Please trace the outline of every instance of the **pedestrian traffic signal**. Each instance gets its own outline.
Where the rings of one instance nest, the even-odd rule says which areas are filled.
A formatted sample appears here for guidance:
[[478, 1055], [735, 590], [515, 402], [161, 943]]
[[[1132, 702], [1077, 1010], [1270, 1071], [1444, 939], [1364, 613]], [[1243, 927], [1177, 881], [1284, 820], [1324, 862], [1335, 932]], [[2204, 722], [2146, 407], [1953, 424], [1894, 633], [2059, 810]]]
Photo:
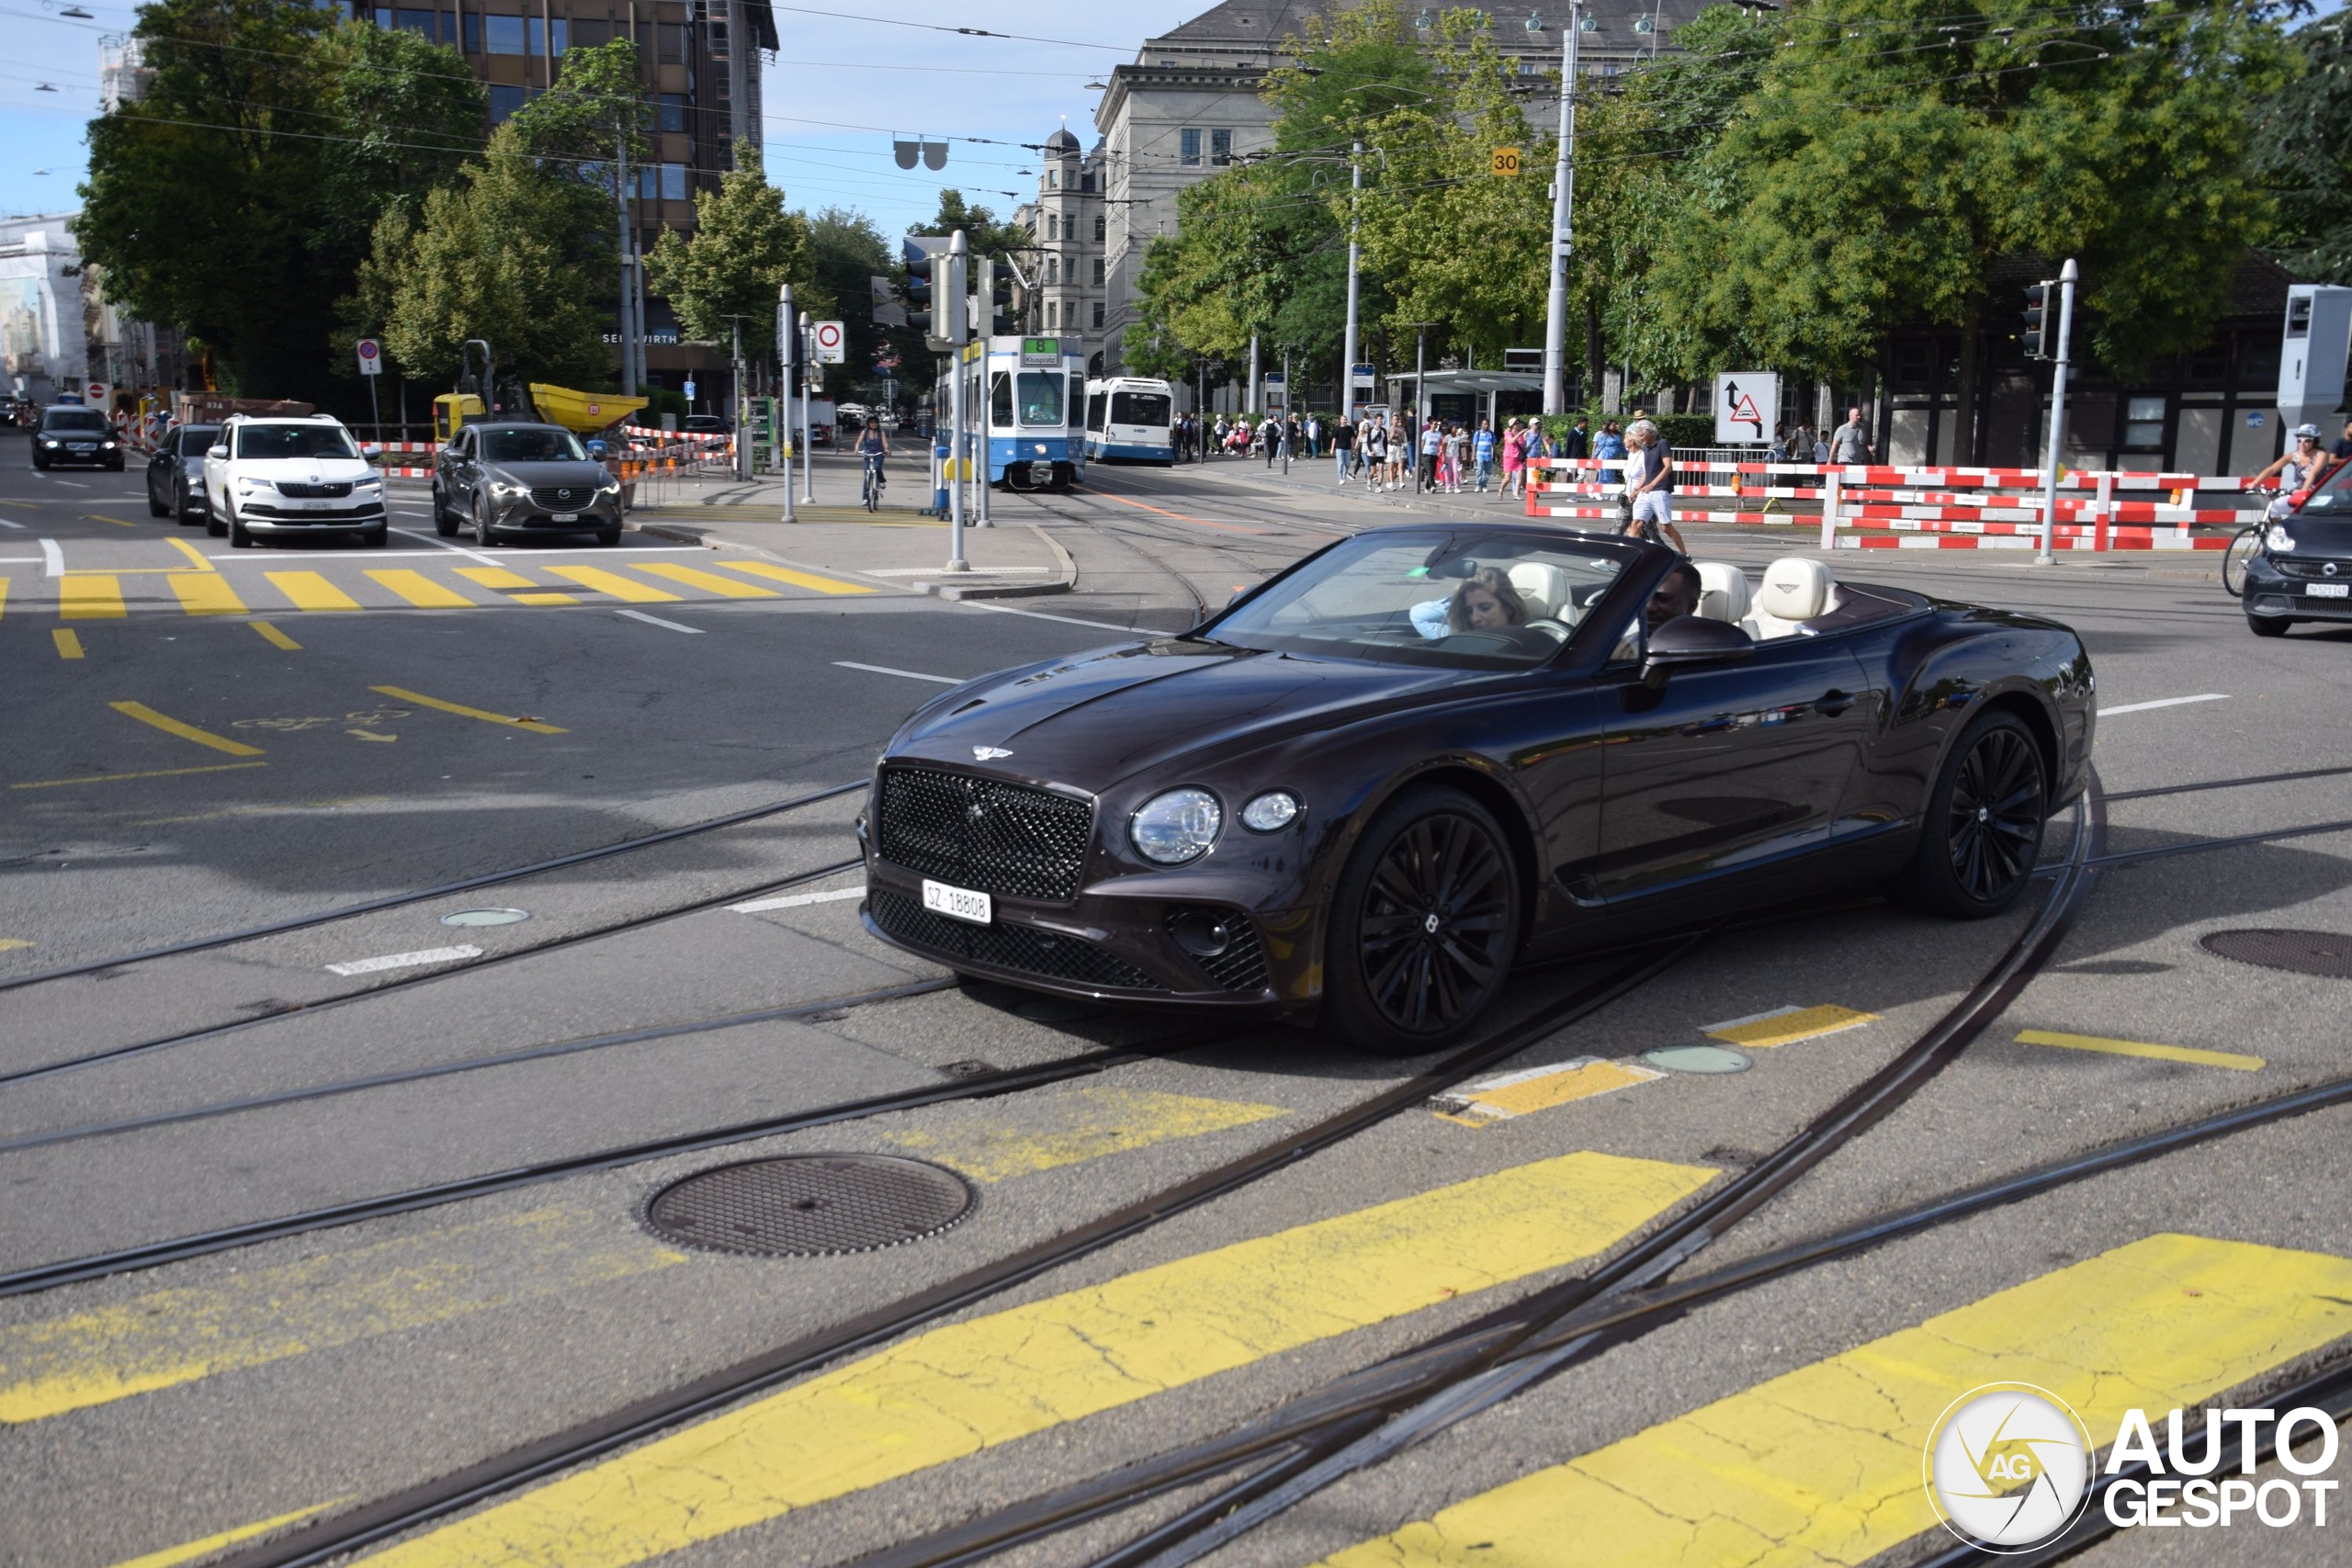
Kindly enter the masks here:
[[2028, 288], [2026, 293], [2028, 302], [2025, 313], [2025, 326], [2020, 339], [2026, 357], [2036, 359], [2051, 357], [2045, 347], [2048, 340], [2045, 315], [2048, 300], [2057, 286], [2049, 282], [2041, 282]]

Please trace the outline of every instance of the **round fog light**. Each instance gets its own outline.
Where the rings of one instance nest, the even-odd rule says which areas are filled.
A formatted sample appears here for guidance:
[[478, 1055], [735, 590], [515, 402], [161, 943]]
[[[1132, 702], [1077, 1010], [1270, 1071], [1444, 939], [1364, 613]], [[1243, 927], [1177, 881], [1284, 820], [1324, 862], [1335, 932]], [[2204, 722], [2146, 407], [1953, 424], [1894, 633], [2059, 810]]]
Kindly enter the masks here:
[[1233, 933], [1228, 922], [1206, 911], [1188, 910], [1176, 916], [1170, 923], [1170, 934], [1187, 953], [1201, 958], [1214, 958], [1222, 954], [1232, 945]]
[[1300, 812], [1300, 805], [1296, 798], [1286, 791], [1272, 791], [1253, 798], [1243, 808], [1241, 818], [1246, 827], [1257, 832], [1271, 832], [1288, 825]]

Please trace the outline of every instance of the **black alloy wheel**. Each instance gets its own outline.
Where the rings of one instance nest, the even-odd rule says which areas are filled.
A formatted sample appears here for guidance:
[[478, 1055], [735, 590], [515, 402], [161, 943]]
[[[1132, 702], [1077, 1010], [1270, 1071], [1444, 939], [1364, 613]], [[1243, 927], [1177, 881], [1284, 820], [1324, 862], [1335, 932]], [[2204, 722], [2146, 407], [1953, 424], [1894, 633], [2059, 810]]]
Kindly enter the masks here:
[[431, 507], [436, 536], [446, 538], [455, 536], [458, 531], [458, 523], [445, 502], [441, 491], [437, 485], [432, 490]]
[[2038, 858], [2048, 811], [2049, 784], [2039, 743], [2019, 718], [1997, 709], [1979, 716], [1956, 742], [1929, 798], [1917, 851], [1894, 891], [1903, 901], [1928, 911], [1962, 919], [1986, 918], [2007, 909], [2024, 891]]
[[1411, 789], [1382, 810], [1371, 824], [1338, 884], [1329, 943], [1324, 1029], [1352, 1047], [1383, 1055], [1410, 1055], [1440, 1047], [1466, 1030], [1499, 994], [1515, 952], [1520, 922], [1518, 879], [1505, 833], [1489, 811], [1467, 795], [1449, 788]]
[[490, 513], [486, 502], [478, 496], [474, 502], [472, 522], [475, 543], [481, 547], [491, 547], [495, 542], [495, 532], [490, 521]]

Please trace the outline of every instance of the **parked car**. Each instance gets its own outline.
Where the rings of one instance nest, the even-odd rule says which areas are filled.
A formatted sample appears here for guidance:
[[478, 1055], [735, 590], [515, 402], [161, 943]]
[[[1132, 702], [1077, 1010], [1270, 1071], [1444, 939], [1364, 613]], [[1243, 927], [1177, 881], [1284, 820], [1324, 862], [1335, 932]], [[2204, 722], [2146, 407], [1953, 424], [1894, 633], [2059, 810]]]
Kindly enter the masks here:
[[340, 422], [327, 415], [283, 418], [232, 415], [223, 423], [203, 463], [208, 533], [229, 537], [232, 547], [249, 547], [257, 538], [344, 531], [358, 532], [363, 546], [382, 547], [389, 539], [383, 482]]
[[683, 427], [684, 432], [690, 434], [725, 434], [732, 428], [728, 421], [718, 415], [695, 414], [686, 416]]
[[621, 482], [590, 457], [574, 433], [557, 425], [514, 423], [469, 424], [435, 454], [432, 502], [436, 532], [446, 538], [469, 525], [479, 545], [491, 545], [502, 532], [594, 533], [601, 545], [617, 545], [623, 529]]
[[2298, 622], [2352, 623], [2352, 463], [2340, 464], [2312, 491], [2294, 492], [2286, 514], [2268, 523], [2262, 530], [2259, 546], [2246, 566], [2242, 599], [2249, 630], [2259, 637], [2281, 637]]
[[75, 464], [123, 470], [124, 461], [120, 441], [102, 411], [80, 406], [52, 405], [42, 412], [30, 441], [33, 467], [44, 470], [60, 464]]
[[164, 431], [145, 469], [148, 502], [152, 516], [169, 516], [183, 524], [201, 521], [205, 516], [204, 455], [219, 437], [220, 426], [209, 424], [184, 424]]

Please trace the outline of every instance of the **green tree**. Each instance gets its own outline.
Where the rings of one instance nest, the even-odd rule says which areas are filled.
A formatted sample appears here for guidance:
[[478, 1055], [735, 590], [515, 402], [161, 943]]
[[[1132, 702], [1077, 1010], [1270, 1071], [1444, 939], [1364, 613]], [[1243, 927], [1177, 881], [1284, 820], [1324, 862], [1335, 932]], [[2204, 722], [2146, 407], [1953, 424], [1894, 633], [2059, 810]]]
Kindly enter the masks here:
[[2210, 329], [2241, 246], [2262, 229], [2265, 204], [2245, 166], [2250, 107], [2287, 78], [2289, 52], [2263, 0], [2169, 0], [2083, 12], [2052, 11], [2038, 0], [1817, 0], [1787, 17], [1784, 38], [1747, 101], [1701, 162], [1689, 199], [1667, 218], [1646, 288], [1649, 307], [1687, 333], [1693, 349], [1672, 370], [1696, 375], [1728, 346], [1785, 367], [1836, 374], [1863, 365], [1892, 326], [1922, 317], [1961, 329], [1959, 462], [1973, 459], [1980, 336], [1996, 263], [2010, 255], [2081, 258], [2089, 341], [2098, 358], [2124, 369], [2200, 340]]
[[2273, 247], [2284, 264], [2316, 280], [2338, 284], [2352, 282], [2352, 14], [2340, 11], [2301, 28], [2291, 39], [2302, 54], [2303, 72], [2261, 106], [2252, 155], [2256, 171], [2276, 199], [2277, 228]]
[[1000, 221], [989, 207], [969, 203], [958, 188], [942, 189], [938, 212], [930, 222], [909, 228], [910, 235], [947, 235], [959, 229], [966, 232], [971, 255], [1005, 259], [1014, 257], [1035, 243], [1027, 228], [1009, 220]]
[[[808, 220], [810, 271], [816, 295], [829, 315], [836, 315], [845, 322], [845, 363], [825, 369], [825, 396], [845, 399], [871, 378], [871, 367], [892, 351], [891, 331], [873, 321], [871, 278], [893, 276], [897, 263], [889, 241], [870, 218], [841, 208], [825, 208]], [[910, 372], [929, 363], [918, 342], [910, 355], [899, 344], [898, 380], [910, 383]], [[909, 384], [901, 389], [911, 392], [920, 389]]]
[[666, 231], [648, 262], [650, 283], [672, 303], [685, 337], [729, 344], [736, 317], [741, 317], [747, 355], [762, 357], [771, 350], [780, 286], [789, 281], [800, 295], [812, 284], [809, 224], [804, 214], [786, 210], [784, 192], [768, 182], [747, 141], [736, 145], [736, 169], [722, 175], [718, 190], [696, 194], [696, 230], [690, 235]]

